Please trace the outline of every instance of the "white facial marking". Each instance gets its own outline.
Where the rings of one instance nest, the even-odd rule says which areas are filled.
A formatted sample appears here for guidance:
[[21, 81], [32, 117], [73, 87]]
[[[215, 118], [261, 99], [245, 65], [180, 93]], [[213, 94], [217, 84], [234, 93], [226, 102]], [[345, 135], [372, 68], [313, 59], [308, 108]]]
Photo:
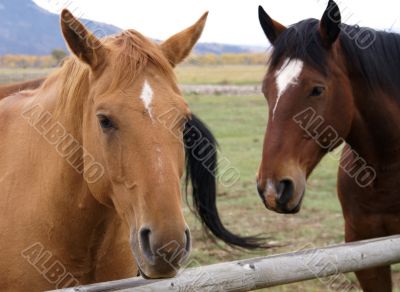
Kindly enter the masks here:
[[278, 93], [276, 102], [273, 111], [273, 120], [280, 99], [286, 90], [291, 86], [297, 84], [297, 81], [303, 69], [304, 62], [298, 59], [291, 59], [287, 58], [280, 69], [275, 73], [277, 89]]
[[142, 100], [146, 110], [148, 111], [150, 117], [153, 118], [151, 109], [152, 111], [151, 105], [153, 98], [153, 91], [150, 85], [147, 80], [145, 80], [141, 94], [140, 99]]

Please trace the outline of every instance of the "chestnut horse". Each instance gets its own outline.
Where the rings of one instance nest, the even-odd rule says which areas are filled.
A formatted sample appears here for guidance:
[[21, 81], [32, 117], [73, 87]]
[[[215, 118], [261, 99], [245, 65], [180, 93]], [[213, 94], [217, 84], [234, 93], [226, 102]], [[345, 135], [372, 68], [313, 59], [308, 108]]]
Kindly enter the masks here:
[[20, 91], [31, 89], [35, 89], [39, 87], [43, 82], [45, 78], [40, 78], [36, 79], [27, 81], [14, 83], [10, 84], [0, 85], [0, 100], [3, 98], [7, 97], [12, 94], [14, 94]]
[[[181, 198], [180, 182], [185, 166], [185, 144], [186, 152], [187, 183], [191, 180], [194, 209], [204, 224], [214, 235], [231, 244], [247, 247], [258, 246], [254, 238], [242, 238], [231, 233], [222, 226], [215, 204], [216, 194], [216, 142], [209, 130], [191, 113], [178, 88], [172, 68], [185, 58], [201, 35], [208, 14], [203, 15], [194, 25], [158, 45], [133, 30], [99, 40], [91, 33], [68, 11], [64, 10], [61, 16], [61, 26], [64, 37], [73, 55], [58, 69], [45, 80], [25, 83], [8, 87], [13, 94], [0, 100], [0, 164], [1, 168], [0, 177], [0, 289], [8, 291], [37, 291], [135, 276], [139, 270], [144, 277], [161, 278], [174, 276], [191, 247], [189, 230], [183, 216]], [[199, 156], [193, 150], [200, 140], [208, 142], [207, 151]], [[202, 162], [201, 158], [207, 158], [207, 165]]]
[[[338, 193], [345, 221], [345, 241], [354, 241], [400, 233], [400, 42], [400, 35], [342, 24], [339, 9], [335, 2], [330, 0], [321, 20], [308, 19], [287, 27], [269, 17], [263, 8], [259, 6], [259, 19], [264, 32], [273, 47], [268, 71], [263, 82], [263, 91], [269, 106], [269, 115], [262, 156], [257, 178], [258, 191], [267, 208], [280, 213], [295, 213], [299, 211], [306, 187], [306, 180], [323, 156], [345, 142], [338, 175]], [[390, 265], [355, 272], [364, 291], [390, 291], [392, 287]]]

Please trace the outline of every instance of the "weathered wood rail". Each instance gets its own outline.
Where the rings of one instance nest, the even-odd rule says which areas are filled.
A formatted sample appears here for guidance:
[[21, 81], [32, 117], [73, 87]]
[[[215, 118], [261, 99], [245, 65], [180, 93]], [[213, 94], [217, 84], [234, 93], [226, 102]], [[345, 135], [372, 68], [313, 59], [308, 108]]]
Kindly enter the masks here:
[[[392, 264], [400, 262], [400, 235], [338, 245], [322, 248], [306, 249], [290, 253], [230, 262], [216, 264], [202, 267], [185, 269], [176, 278], [163, 280], [145, 280], [139, 277], [60, 290], [57, 292], [83, 292], [116, 291], [126, 292], [135, 291], [246, 291], [269, 287], [312, 279], [319, 278], [328, 286], [341, 287], [344, 291], [349, 284], [342, 274], [367, 268]], [[328, 276], [334, 276], [327, 279], [323, 278]]]

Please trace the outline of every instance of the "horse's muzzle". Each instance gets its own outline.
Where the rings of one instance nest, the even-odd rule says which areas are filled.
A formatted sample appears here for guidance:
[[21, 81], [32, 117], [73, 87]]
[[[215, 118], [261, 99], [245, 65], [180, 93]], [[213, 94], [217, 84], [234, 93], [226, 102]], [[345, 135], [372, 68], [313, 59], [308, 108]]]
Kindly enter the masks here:
[[135, 254], [140, 253], [141, 262], [138, 262], [140, 272], [144, 278], [165, 278], [174, 277], [177, 273], [182, 265], [187, 259], [190, 253], [191, 247], [191, 238], [189, 229], [187, 227], [181, 232], [176, 231], [164, 238], [162, 235], [157, 235], [156, 231], [146, 227], [142, 227], [138, 233], [139, 251], [136, 251]]
[[305, 184], [305, 180], [303, 179], [296, 180], [290, 177], [286, 177], [280, 180], [267, 179], [263, 187], [259, 180], [257, 183], [257, 190], [267, 209], [280, 213], [291, 214], [299, 212], [301, 205], [302, 200], [304, 196]]

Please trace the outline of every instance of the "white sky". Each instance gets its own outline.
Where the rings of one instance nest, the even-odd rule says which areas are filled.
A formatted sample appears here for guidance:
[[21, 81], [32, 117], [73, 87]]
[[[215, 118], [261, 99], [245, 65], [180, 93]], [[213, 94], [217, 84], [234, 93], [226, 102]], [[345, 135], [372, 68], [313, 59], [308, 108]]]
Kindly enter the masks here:
[[[258, 23], [257, 8], [260, 3], [270, 16], [283, 24], [288, 25], [306, 18], [320, 18], [327, 4], [327, 0], [196, 0], [56, 0], [33, 0], [43, 8], [58, 13], [66, 6], [78, 16], [112, 24], [124, 29], [133, 28], [147, 36], [162, 40], [194, 23], [206, 10], [210, 11], [206, 27], [200, 42], [213, 42], [233, 44], [254, 45], [266, 46], [267, 42]], [[346, 23], [359, 25], [388, 30], [390, 29], [400, 31], [400, 5], [399, 0], [337, 0], [342, 12], [342, 17]]]

